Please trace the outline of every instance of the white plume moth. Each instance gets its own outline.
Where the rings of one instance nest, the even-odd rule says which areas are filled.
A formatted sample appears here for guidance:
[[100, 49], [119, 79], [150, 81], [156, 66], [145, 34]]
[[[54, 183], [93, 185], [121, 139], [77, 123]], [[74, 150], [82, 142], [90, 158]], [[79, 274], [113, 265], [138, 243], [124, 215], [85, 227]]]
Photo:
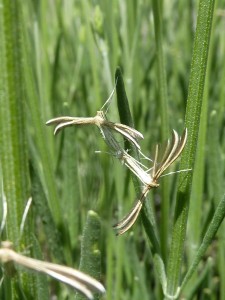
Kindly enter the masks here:
[[129, 213], [119, 222], [113, 226], [116, 231], [118, 235], [125, 233], [135, 222], [139, 214], [142, 207], [144, 201], [150, 189], [154, 188], [159, 186], [158, 181], [162, 174], [179, 156], [183, 150], [187, 140], [187, 129], [185, 129], [183, 134], [180, 138], [175, 130], [173, 130], [172, 143], [168, 140], [165, 152], [162, 159], [160, 163], [157, 162], [158, 158], [158, 145], [156, 146], [155, 155], [153, 163], [153, 167], [151, 168], [149, 173], [144, 170], [140, 168], [140, 166], [133, 162], [127, 162], [125, 156], [125, 161], [126, 165], [128, 164], [129, 169], [133, 169], [133, 173], [141, 180], [144, 185], [140, 198], [136, 201], [133, 207]]

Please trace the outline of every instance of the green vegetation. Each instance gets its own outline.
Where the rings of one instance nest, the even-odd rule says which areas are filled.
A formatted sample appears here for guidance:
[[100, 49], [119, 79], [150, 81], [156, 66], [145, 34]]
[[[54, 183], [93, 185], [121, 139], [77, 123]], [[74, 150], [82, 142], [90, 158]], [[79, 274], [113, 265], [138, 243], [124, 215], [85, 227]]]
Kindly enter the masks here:
[[[225, 54], [225, 38], [224, 34], [225, 18], [224, 1], [203, 0], [195, 1], [111, 1], [107, 0], [91, 1], [21, 1], [0, 0], [0, 177], [1, 181], [0, 208], [1, 241], [11, 240], [16, 251], [30, 257], [78, 268], [101, 281], [107, 290], [105, 296], [96, 295], [95, 299], [119, 300], [182, 299], [225, 299], [225, 226], [222, 222], [225, 214]], [[188, 127], [188, 140], [179, 163], [175, 162], [168, 171], [192, 169], [188, 172], [182, 172], [161, 178], [159, 187], [150, 192], [138, 220], [128, 232], [120, 236], [116, 236], [112, 226], [129, 211], [140, 192], [141, 184], [117, 158], [111, 155], [96, 126], [74, 126], [63, 129], [59, 134], [53, 136], [53, 128], [45, 125], [47, 120], [60, 116], [94, 117], [115, 87], [115, 77], [117, 81], [116, 90], [107, 113], [108, 120], [133, 126], [144, 135], [144, 140], [140, 142], [142, 153], [153, 159], [155, 145], [165, 143], [174, 128], [180, 134]], [[0, 270], [0, 299], [48, 299], [55, 294], [60, 299], [85, 299], [72, 289], [56, 281], [16, 266], [13, 277], [5, 264]], [[126, 141], [123, 148], [131, 155], [140, 160], [137, 150]], [[27, 202], [31, 196], [32, 200], [25, 220], [22, 222]], [[142, 158], [141, 162], [150, 168], [152, 163]], [[123, 147], [123, 138], [117, 134], [118, 140]]]

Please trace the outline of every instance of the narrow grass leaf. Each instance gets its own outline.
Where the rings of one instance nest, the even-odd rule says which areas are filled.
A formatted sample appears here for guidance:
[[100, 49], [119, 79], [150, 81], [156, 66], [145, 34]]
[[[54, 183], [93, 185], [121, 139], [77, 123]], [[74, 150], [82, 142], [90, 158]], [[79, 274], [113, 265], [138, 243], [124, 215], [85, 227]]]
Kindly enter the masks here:
[[204, 256], [205, 252], [212, 242], [225, 216], [225, 194], [222, 199], [219, 203], [217, 207], [211, 222], [210, 223], [206, 233], [193, 261], [184, 278], [182, 282], [180, 292], [184, 288], [188, 281], [196, 270], [199, 263]]
[[[214, 10], [214, 0], [208, 1], [200, 0], [199, 5], [198, 17], [196, 31], [192, 60], [189, 87], [189, 92], [187, 105], [185, 122], [189, 133], [189, 137], [187, 145], [181, 158], [181, 169], [193, 169], [199, 128], [201, 109], [204, 87], [210, 38], [213, 14]], [[184, 245], [188, 214], [190, 190], [191, 187], [192, 173], [190, 172], [186, 174], [182, 173], [179, 176], [179, 180], [178, 184], [179, 188], [177, 196], [171, 247], [168, 264], [168, 280], [167, 293], [168, 297], [176, 295], [179, 288], [180, 280], [180, 275], [183, 258]]]
[[[154, 26], [155, 37], [156, 51], [156, 56], [157, 76], [159, 103], [160, 107], [159, 111], [160, 115], [160, 132], [162, 141], [165, 141], [167, 138], [169, 129], [168, 100], [167, 82], [166, 73], [166, 67], [164, 49], [164, 38], [163, 34], [164, 30], [163, 25], [164, 24], [162, 16], [163, 8], [163, 2], [155, 0], [152, 1], [153, 6]], [[168, 181], [164, 180], [162, 183], [162, 187], [161, 192], [162, 197], [160, 231], [160, 237], [162, 250], [162, 254], [165, 262], [166, 262], [168, 254], [168, 249], [169, 215], [169, 203], [168, 199], [169, 195], [169, 190]]]
[[[25, 225], [20, 241], [20, 226], [26, 202], [30, 195], [29, 192], [28, 152], [27, 147], [27, 139], [25, 127], [26, 121], [24, 89], [25, 85], [23, 67], [23, 51], [22, 26], [21, 1], [14, 2], [0, 0], [0, 68], [1, 69], [0, 76], [0, 158], [3, 180], [3, 191], [7, 205], [7, 214], [5, 231], [9, 239], [13, 240], [20, 250], [22, 247], [23, 243], [29, 243], [30, 232]], [[34, 283], [31, 277], [25, 276], [21, 279], [21, 286], [30, 290], [34, 289]], [[16, 286], [16, 280], [13, 280], [10, 289], [12, 286], [11, 295], [14, 299], [17, 297], [19, 292]], [[27, 223], [30, 224], [30, 230], [32, 227], [29, 216]], [[6, 291], [7, 295], [11, 291]]]
[[[101, 230], [101, 226], [99, 218], [97, 214], [93, 211], [89, 211], [88, 214], [86, 223], [83, 232], [81, 248], [81, 256], [80, 265], [79, 269], [83, 272], [84, 272], [97, 279], [98, 280], [100, 280], [101, 272], [101, 254], [99, 248], [99, 242]], [[81, 295], [77, 294], [76, 296], [76, 300], [80, 300], [84, 298]], [[98, 295], [96, 295], [94, 299], [98, 299]]]

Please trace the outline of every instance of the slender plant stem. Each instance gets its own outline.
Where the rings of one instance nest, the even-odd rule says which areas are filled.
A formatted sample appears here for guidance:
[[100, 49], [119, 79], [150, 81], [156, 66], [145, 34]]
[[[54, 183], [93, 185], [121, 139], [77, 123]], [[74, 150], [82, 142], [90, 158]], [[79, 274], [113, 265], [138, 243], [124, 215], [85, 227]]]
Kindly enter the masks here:
[[[162, 1], [153, 0], [154, 30], [155, 28], [156, 53], [157, 73], [159, 93], [159, 97], [161, 124], [160, 129], [162, 141], [166, 141], [168, 138], [168, 129], [169, 125], [168, 112], [167, 87], [166, 72], [166, 68], [164, 56], [163, 45], [163, 33], [162, 10]], [[161, 223], [160, 234], [162, 254], [165, 264], [167, 259], [168, 253], [168, 243], [169, 221], [169, 201], [168, 196], [169, 192], [169, 188], [167, 179], [162, 181], [161, 188], [162, 201], [161, 210]]]
[[[189, 88], [189, 92], [186, 113], [186, 126], [188, 129], [188, 141], [181, 160], [181, 169], [188, 169], [193, 168], [194, 164], [196, 149], [199, 127], [201, 108], [203, 97], [206, 70], [210, 37], [214, 6], [214, 0], [208, 1], [201, 0], [199, 3], [199, 8], [196, 32], [192, 61]], [[183, 255], [188, 213], [192, 174], [189, 172], [188, 174], [180, 173], [178, 184], [179, 188], [177, 196], [173, 233], [168, 265], [168, 278], [167, 295], [172, 297], [175, 296], [178, 290], [180, 282], [180, 277]]]

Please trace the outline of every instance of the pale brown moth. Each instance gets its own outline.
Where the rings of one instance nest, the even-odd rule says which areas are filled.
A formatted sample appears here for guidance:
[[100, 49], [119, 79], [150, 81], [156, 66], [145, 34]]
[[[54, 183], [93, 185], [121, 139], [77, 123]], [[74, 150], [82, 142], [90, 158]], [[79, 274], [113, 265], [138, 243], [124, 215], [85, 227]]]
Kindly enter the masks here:
[[101, 293], [105, 293], [105, 289], [102, 284], [95, 279], [88, 275], [82, 272], [66, 266], [56, 264], [38, 260], [20, 254], [11, 249], [12, 243], [8, 241], [1, 242], [0, 255], [0, 262], [5, 263], [12, 262], [32, 270], [46, 274], [58, 280], [71, 286], [76, 290], [84, 295], [89, 299], [94, 299], [93, 293], [96, 292]]
[[109, 129], [110, 131], [114, 131], [121, 134], [124, 137], [133, 144], [139, 149], [140, 149], [140, 147], [137, 141], [137, 139], [142, 139], [144, 138], [142, 134], [140, 132], [133, 128], [123, 124], [119, 123], [112, 122], [107, 120], [106, 117], [105, 113], [102, 111], [97, 111], [97, 112], [96, 116], [92, 117], [68, 117], [70, 116], [59, 117], [52, 119], [46, 122], [46, 125], [56, 125], [54, 132], [54, 134], [56, 134], [61, 130], [66, 127], [76, 125], [95, 125], [99, 128], [104, 139], [107, 140], [106, 130]]
[[[150, 189], [154, 188], [159, 186], [158, 180], [162, 174], [179, 156], [183, 150], [185, 146], [187, 139], [187, 129], [185, 129], [183, 134], [180, 138], [175, 130], [173, 130], [172, 143], [168, 140], [165, 152], [162, 159], [160, 163], [157, 162], [158, 158], [158, 150], [159, 148], [157, 144], [156, 147], [154, 161], [153, 166], [150, 170], [149, 177], [145, 177], [149, 179], [149, 182], [144, 183], [143, 179], [144, 187], [141, 194], [140, 198], [136, 201], [133, 207], [129, 213], [119, 222], [113, 226], [116, 231], [118, 235], [125, 233], [135, 222], [139, 214], [142, 207], [144, 201]], [[143, 175], [138, 175], [139, 179], [143, 178]], [[147, 171], [142, 170], [140, 174]]]
[[[76, 125], [95, 125], [99, 128], [104, 140], [109, 145], [114, 141], [110, 141], [112, 136], [112, 131], [119, 133], [125, 138], [137, 147], [137, 149], [141, 149], [137, 141], [139, 139], [143, 139], [144, 137], [140, 132], [133, 128], [124, 124], [112, 122], [107, 120], [106, 116], [106, 112], [107, 112], [115, 90], [116, 86], [115, 86], [112, 92], [109, 97], [99, 111], [97, 111], [96, 116], [92, 117], [72, 117], [66, 116], [54, 118], [46, 122], [46, 125], [56, 125], [54, 132], [56, 134], [65, 127]], [[103, 110], [104, 107], [105, 113]], [[117, 85], [117, 78], [116, 83]]]

